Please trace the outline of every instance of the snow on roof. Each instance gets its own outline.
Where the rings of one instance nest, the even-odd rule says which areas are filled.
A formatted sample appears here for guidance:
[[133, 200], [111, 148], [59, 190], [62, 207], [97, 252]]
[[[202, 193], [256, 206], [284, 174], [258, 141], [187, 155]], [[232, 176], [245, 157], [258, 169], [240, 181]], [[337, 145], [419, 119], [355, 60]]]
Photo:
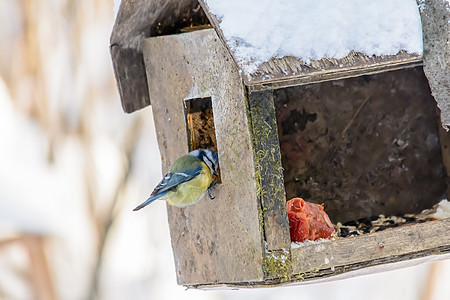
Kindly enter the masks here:
[[339, 59], [348, 55], [351, 50], [369, 55], [395, 55], [401, 50], [405, 50], [409, 53], [422, 54], [422, 34], [420, 17], [417, 5], [415, 0], [261, 0], [205, 0], [211, 12], [216, 15], [220, 22], [220, 26], [228, 45], [240, 66], [246, 74], [254, 73], [259, 65], [272, 59], [287, 56], [295, 56], [306, 63], [324, 58], [334, 58]]

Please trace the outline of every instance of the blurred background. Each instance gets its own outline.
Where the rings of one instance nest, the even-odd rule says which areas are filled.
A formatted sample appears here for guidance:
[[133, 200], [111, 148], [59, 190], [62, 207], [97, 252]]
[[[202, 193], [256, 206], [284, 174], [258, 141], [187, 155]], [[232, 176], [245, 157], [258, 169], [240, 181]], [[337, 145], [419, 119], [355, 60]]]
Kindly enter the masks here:
[[131, 210], [148, 195], [161, 178], [160, 157], [155, 135], [152, 112], [150, 107], [129, 115], [123, 113], [114, 79], [109, 51], [109, 37], [120, 0], [0, 0], [0, 37], [3, 42], [0, 48], [0, 299], [257, 299], [279, 299], [283, 298], [314, 299], [450, 299], [450, 260], [338, 281], [297, 286], [260, 289], [207, 291], [187, 290], [177, 285], [168, 228], [165, 203], [158, 201], [137, 214]]

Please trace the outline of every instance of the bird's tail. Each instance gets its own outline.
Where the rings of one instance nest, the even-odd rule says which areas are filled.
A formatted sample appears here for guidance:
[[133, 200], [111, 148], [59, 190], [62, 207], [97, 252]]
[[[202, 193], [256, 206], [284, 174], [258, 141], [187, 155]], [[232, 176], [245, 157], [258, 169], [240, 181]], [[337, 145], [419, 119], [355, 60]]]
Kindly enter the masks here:
[[167, 191], [156, 195], [149, 198], [145, 201], [139, 205], [135, 208], [134, 207], [133, 211], [137, 211], [148, 205], [154, 201], [167, 194]]

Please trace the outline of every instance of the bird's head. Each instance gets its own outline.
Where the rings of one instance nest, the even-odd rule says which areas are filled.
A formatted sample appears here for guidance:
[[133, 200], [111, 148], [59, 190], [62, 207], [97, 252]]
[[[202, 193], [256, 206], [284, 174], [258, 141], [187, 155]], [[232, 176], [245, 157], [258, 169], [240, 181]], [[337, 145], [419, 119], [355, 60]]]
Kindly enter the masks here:
[[189, 153], [189, 155], [193, 156], [204, 162], [209, 168], [212, 174], [218, 175], [217, 171], [218, 165], [218, 157], [215, 151], [209, 149], [206, 149], [202, 150], [195, 150]]

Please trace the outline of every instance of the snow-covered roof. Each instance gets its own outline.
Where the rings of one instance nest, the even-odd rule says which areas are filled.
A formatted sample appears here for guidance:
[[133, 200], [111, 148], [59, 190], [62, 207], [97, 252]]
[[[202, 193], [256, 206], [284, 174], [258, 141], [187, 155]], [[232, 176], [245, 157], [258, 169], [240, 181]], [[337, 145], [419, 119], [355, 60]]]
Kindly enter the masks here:
[[[450, 64], [448, 57], [450, 50], [449, 36], [450, 0], [417, 0], [418, 8], [415, 0], [229, 0], [122, 0], [111, 37], [111, 55], [124, 111], [132, 112], [150, 104], [145, 68], [140, 42], [149, 36], [169, 34], [158, 32], [158, 25], [176, 29], [185, 21], [195, 19], [194, 25], [203, 25], [204, 12], [235, 60], [249, 89], [273, 88], [363, 75], [423, 64], [433, 94], [441, 111], [442, 122], [450, 128], [450, 106], [448, 102], [448, 88]], [[423, 57], [422, 52], [421, 26], [423, 34]]]
[[[261, 75], [262, 64], [285, 57], [291, 57], [304, 67], [315, 65], [311, 62], [323, 59], [342, 59], [353, 53], [359, 53], [367, 57], [380, 56], [392, 56], [402, 53], [414, 54], [418, 56], [422, 54], [422, 31], [419, 11], [415, 0], [300, 0], [204, 0], [204, 6], [210, 17], [217, 20], [216, 29], [220, 30], [227, 46], [249, 81], [269, 79], [276, 75], [267, 72]], [[295, 67], [283, 71], [287, 77], [305, 71]], [[337, 66], [345, 67], [345, 63], [339, 62]]]

